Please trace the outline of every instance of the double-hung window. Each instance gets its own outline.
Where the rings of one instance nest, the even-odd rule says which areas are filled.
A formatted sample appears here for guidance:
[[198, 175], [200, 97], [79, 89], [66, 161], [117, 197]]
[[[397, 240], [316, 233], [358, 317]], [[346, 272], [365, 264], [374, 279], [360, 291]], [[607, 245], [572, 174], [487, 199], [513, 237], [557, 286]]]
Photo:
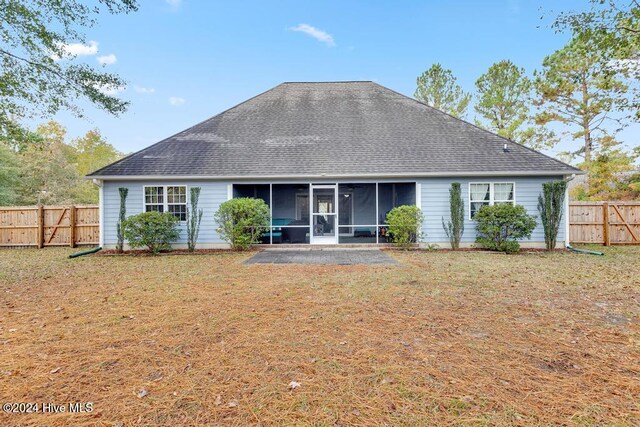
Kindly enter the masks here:
[[186, 221], [187, 199], [186, 192], [187, 186], [144, 186], [144, 204], [145, 212], [155, 211], [172, 213], [177, 218], [181, 221]]
[[473, 219], [475, 215], [481, 207], [485, 205], [506, 204], [515, 204], [515, 183], [469, 183], [469, 190], [470, 214], [470, 219]]

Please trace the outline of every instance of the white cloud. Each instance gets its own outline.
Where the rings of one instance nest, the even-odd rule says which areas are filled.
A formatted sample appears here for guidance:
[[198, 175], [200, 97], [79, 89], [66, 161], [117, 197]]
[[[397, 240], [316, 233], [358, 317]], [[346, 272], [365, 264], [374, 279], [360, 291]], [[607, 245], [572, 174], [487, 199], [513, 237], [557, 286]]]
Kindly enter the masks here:
[[[90, 40], [88, 44], [77, 43], [63, 44], [59, 46], [63, 53], [63, 58], [81, 56], [89, 56], [96, 55], [98, 51], [98, 42]], [[55, 60], [62, 59], [55, 54], [51, 56]]]
[[95, 87], [102, 93], [109, 96], [115, 96], [122, 92], [126, 91], [126, 87], [122, 86], [110, 85], [105, 85], [99, 86], [99, 85]]
[[177, 8], [181, 6], [182, 0], [165, 0], [165, 2], [169, 5], [174, 8]]
[[186, 100], [184, 98], [172, 96], [170, 97], [169, 98], [169, 103], [174, 106], [181, 106], [185, 104]]
[[149, 88], [136, 85], [134, 85], [134, 89], [137, 93], [150, 94], [154, 93], [155, 91], [155, 89], [153, 88]]
[[108, 54], [110, 55], [99, 56], [96, 58], [99, 64], [104, 66], [105, 65], [111, 65], [116, 63], [117, 59], [115, 54]]
[[317, 40], [326, 44], [329, 46], [335, 46], [335, 42], [333, 36], [328, 33], [324, 31], [307, 24], [301, 24], [290, 28], [290, 30], [304, 33], [312, 37]]

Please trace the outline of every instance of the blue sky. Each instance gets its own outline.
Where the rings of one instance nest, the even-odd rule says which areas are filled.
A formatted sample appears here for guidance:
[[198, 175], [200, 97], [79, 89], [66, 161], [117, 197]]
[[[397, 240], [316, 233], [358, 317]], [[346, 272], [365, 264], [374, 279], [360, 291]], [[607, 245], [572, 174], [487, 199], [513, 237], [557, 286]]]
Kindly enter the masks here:
[[[442, 1], [246, 1], [142, 0], [138, 12], [127, 15], [100, 15], [99, 24], [87, 31], [87, 40], [98, 44], [77, 59], [95, 63], [103, 61], [105, 70], [116, 72], [128, 82], [128, 87], [118, 95], [132, 102], [130, 110], [116, 119], [82, 102], [89, 120], [80, 120], [63, 113], [55, 117], [68, 128], [71, 138], [97, 127], [108, 141], [124, 152], [133, 152], [195, 124], [284, 81], [371, 80], [410, 96], [414, 93], [416, 77], [437, 61], [452, 70], [465, 90], [472, 91], [476, 80], [492, 63], [508, 58], [531, 73], [540, 66], [542, 59], [567, 42], [567, 35], [555, 34], [548, 26], [560, 2], [536, 0]], [[628, 146], [638, 145], [640, 126], [634, 124], [620, 135]], [[583, 8], [587, 1], [562, 0], [563, 10]], [[565, 149], [564, 144], [550, 153]]]

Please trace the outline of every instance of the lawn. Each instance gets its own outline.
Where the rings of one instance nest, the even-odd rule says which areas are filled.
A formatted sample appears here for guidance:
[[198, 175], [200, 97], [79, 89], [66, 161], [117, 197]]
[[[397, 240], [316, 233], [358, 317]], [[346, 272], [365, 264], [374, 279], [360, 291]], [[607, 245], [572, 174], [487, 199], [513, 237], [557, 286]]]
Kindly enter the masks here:
[[318, 426], [413, 425], [640, 425], [640, 247], [611, 247], [603, 257], [570, 253], [508, 255], [466, 252], [392, 252], [399, 266], [345, 266], [243, 265], [251, 253], [215, 253], [206, 255], [143, 257], [90, 256], [69, 260], [70, 249], [0, 250], [0, 399], [4, 402], [93, 402], [93, 413], [0, 414], [0, 425], [313, 425]]

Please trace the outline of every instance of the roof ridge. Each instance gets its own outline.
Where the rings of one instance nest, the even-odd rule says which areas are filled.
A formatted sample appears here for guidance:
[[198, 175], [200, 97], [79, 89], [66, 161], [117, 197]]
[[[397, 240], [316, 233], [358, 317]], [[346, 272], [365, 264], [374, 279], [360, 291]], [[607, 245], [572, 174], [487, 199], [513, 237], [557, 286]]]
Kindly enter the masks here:
[[338, 84], [361, 83], [375, 83], [374, 81], [370, 80], [338, 80], [334, 81], [285, 81], [281, 83], [281, 85], [288, 84]]
[[535, 153], [546, 157], [556, 162], [581, 172], [582, 170], [574, 166], [559, 160], [551, 156], [520, 143], [517, 142], [498, 134], [458, 117], [452, 115], [427, 104], [421, 101], [403, 94], [380, 84], [373, 82], [373, 83], [382, 88], [427, 107], [432, 110], [474, 127], [479, 130], [501, 138], [507, 142], [511, 143]]

